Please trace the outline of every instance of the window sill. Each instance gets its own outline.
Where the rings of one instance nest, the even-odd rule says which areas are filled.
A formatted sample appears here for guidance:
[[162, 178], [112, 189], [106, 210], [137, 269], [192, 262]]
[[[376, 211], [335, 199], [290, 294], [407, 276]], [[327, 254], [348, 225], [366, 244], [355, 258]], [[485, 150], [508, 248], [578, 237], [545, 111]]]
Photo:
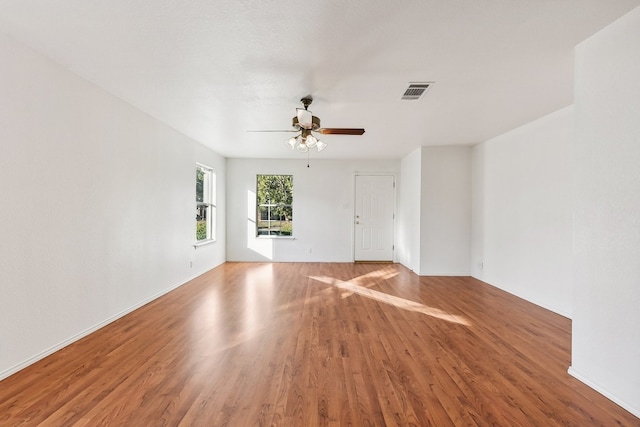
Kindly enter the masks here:
[[293, 236], [285, 236], [267, 235], [260, 235], [255, 237], [257, 238], [255, 239], [265, 239], [284, 240], [295, 240], [295, 237]]
[[216, 242], [216, 240], [210, 239], [211, 240], [206, 240], [198, 242], [193, 244], [193, 246], [196, 250], [199, 247], [206, 246], [212, 244]]

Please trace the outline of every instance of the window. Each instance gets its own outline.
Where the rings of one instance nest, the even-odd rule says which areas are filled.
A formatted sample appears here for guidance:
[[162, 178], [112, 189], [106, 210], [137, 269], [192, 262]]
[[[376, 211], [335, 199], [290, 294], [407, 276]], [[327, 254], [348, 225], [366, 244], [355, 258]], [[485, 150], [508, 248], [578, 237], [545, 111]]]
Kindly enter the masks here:
[[292, 222], [293, 176], [289, 175], [257, 175], [257, 236], [292, 236]]
[[215, 240], [216, 208], [216, 176], [212, 169], [202, 165], [196, 164], [196, 241], [199, 243]]

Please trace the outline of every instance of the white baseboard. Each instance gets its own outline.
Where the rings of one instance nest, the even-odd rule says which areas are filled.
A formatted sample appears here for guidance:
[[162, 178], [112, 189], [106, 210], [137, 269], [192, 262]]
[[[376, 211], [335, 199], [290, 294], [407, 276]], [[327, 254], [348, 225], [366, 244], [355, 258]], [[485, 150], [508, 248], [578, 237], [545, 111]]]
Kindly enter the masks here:
[[419, 276], [421, 277], [436, 276], [457, 277], [470, 277], [470, 273], [469, 271], [459, 272], [434, 272], [430, 271], [428, 272], [420, 272]]
[[624, 401], [597, 384], [589, 380], [588, 378], [577, 371], [573, 367], [569, 367], [568, 372], [570, 375], [582, 382], [596, 391], [609, 399], [638, 418], [640, 418], [640, 407], [635, 407], [627, 402]]
[[194, 275], [183, 282], [176, 284], [114, 315], [97, 324], [92, 326], [77, 334], [31, 357], [20, 363], [0, 372], [0, 381], [35, 363], [44, 358], [79, 340], [92, 333], [147, 304], [160, 297], [185, 284], [206, 272], [206, 271]]

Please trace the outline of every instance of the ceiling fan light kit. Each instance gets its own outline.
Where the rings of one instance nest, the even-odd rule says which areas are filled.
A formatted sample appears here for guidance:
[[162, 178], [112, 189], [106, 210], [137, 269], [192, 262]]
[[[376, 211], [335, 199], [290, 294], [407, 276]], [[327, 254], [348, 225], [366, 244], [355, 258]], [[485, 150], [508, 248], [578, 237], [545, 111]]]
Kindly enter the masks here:
[[[324, 134], [351, 135], [360, 135], [364, 134], [365, 130], [360, 128], [321, 128], [320, 119], [307, 109], [312, 102], [312, 97], [306, 97], [301, 99], [304, 108], [296, 108], [296, 115], [292, 119], [293, 132], [300, 131], [300, 133], [284, 142], [292, 150], [297, 150], [304, 153], [314, 148], [319, 152], [325, 149], [328, 145], [312, 134], [312, 131]], [[273, 131], [261, 131], [264, 132], [275, 132]]]
[[318, 152], [323, 151], [328, 145], [312, 135], [311, 130], [303, 128], [301, 134], [293, 137], [286, 141], [285, 140], [285, 144], [292, 150], [296, 149], [301, 152], [306, 152], [312, 148], [316, 148]]

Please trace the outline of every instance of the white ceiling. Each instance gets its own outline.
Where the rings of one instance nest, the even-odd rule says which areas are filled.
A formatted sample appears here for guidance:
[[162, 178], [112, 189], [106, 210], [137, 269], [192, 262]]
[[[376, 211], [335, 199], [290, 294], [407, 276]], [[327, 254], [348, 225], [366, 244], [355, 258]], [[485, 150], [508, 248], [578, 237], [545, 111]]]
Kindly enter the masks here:
[[[330, 146], [318, 158], [400, 158], [421, 145], [473, 144], [481, 142], [572, 103], [573, 46], [640, 4], [640, 0], [409, 0], [400, 2], [384, 0], [284, 0], [276, 1], [242, 0], [0, 0], [0, 30], [6, 33], [177, 130], [228, 157], [301, 157], [299, 153], [289, 151], [283, 143], [289, 134], [246, 133], [254, 129], [288, 129], [301, 97], [311, 94], [315, 100], [310, 108], [326, 127], [365, 127], [364, 136], [321, 136]], [[419, 101], [399, 100], [409, 81], [435, 81], [432, 89]]]

